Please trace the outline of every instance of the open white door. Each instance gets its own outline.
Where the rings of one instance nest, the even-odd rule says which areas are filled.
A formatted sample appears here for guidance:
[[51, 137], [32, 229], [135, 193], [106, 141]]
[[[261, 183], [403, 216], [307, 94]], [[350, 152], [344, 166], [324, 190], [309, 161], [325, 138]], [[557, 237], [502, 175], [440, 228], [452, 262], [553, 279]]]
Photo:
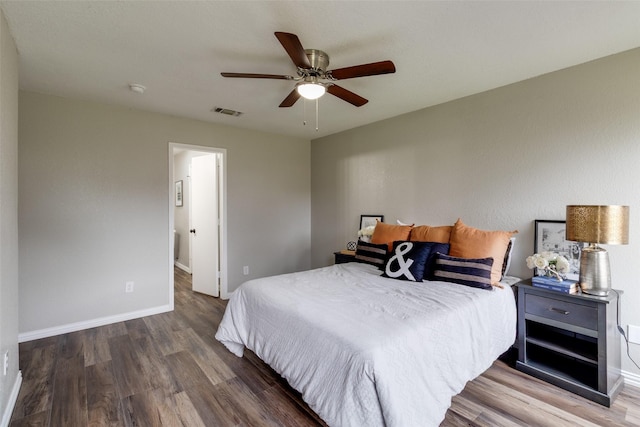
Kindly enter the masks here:
[[192, 235], [192, 287], [194, 291], [217, 297], [219, 296], [219, 226], [218, 175], [217, 154], [209, 154], [192, 158], [191, 169], [191, 194], [192, 226], [190, 231]]

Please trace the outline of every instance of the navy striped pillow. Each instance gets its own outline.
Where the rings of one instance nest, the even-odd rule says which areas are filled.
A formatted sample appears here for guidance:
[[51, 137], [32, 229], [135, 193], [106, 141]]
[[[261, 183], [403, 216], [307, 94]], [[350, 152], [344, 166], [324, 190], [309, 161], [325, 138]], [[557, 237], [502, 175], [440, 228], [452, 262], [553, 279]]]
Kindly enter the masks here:
[[383, 269], [387, 258], [388, 245], [386, 243], [382, 244], [375, 244], [359, 240], [357, 244], [356, 253], [355, 257], [356, 261], [371, 264]]
[[435, 268], [433, 274], [433, 279], [442, 281], [451, 282], [468, 286], [486, 289], [492, 289], [491, 282], [491, 271], [493, 263], [493, 258], [474, 259], [460, 258], [450, 256], [438, 253], [435, 262]]

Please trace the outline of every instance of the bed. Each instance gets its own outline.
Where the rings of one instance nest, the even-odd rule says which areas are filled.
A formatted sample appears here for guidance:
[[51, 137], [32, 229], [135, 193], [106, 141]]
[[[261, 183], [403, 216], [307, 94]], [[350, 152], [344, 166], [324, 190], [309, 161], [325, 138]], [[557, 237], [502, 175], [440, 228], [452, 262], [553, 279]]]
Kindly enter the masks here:
[[377, 267], [361, 263], [346, 263], [308, 271], [252, 280], [241, 285], [230, 298], [216, 336], [233, 354], [242, 357], [244, 349], [248, 348], [287, 380], [319, 416], [330, 426], [402, 426], [436, 426], [441, 423], [454, 395], [458, 394], [468, 382], [482, 373], [514, 343], [516, 331], [516, 307], [511, 286], [483, 289], [442, 281], [406, 281], [383, 277]]

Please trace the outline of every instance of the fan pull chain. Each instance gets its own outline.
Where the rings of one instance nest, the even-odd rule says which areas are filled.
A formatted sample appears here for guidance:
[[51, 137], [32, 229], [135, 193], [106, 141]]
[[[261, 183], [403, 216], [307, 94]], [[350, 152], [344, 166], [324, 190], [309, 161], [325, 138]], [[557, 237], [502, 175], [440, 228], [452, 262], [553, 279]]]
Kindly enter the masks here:
[[[315, 120], [316, 124], [315, 128], [316, 132], [319, 131], [319, 100], [315, 98]], [[303, 125], [305, 126], [307, 125], [306, 114], [306, 103], [307, 99], [303, 100]]]
[[306, 126], [307, 123], [306, 118], [306, 99], [303, 99], [303, 126]]

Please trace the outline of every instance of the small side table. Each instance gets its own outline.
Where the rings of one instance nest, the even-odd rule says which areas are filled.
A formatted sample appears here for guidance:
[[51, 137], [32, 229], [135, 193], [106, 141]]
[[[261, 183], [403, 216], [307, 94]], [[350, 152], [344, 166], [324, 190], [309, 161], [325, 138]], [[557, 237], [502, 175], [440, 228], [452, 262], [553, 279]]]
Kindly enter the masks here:
[[343, 250], [342, 251], [334, 252], [334, 263], [337, 264], [353, 262], [355, 262], [355, 251]]
[[598, 297], [585, 294], [567, 294], [531, 286], [530, 279], [517, 283], [518, 293], [518, 328], [519, 356], [516, 365], [517, 369], [603, 405], [609, 407], [622, 387], [623, 379], [620, 374], [621, 358], [620, 334], [617, 328], [618, 298], [622, 291], [611, 291], [608, 296]]

